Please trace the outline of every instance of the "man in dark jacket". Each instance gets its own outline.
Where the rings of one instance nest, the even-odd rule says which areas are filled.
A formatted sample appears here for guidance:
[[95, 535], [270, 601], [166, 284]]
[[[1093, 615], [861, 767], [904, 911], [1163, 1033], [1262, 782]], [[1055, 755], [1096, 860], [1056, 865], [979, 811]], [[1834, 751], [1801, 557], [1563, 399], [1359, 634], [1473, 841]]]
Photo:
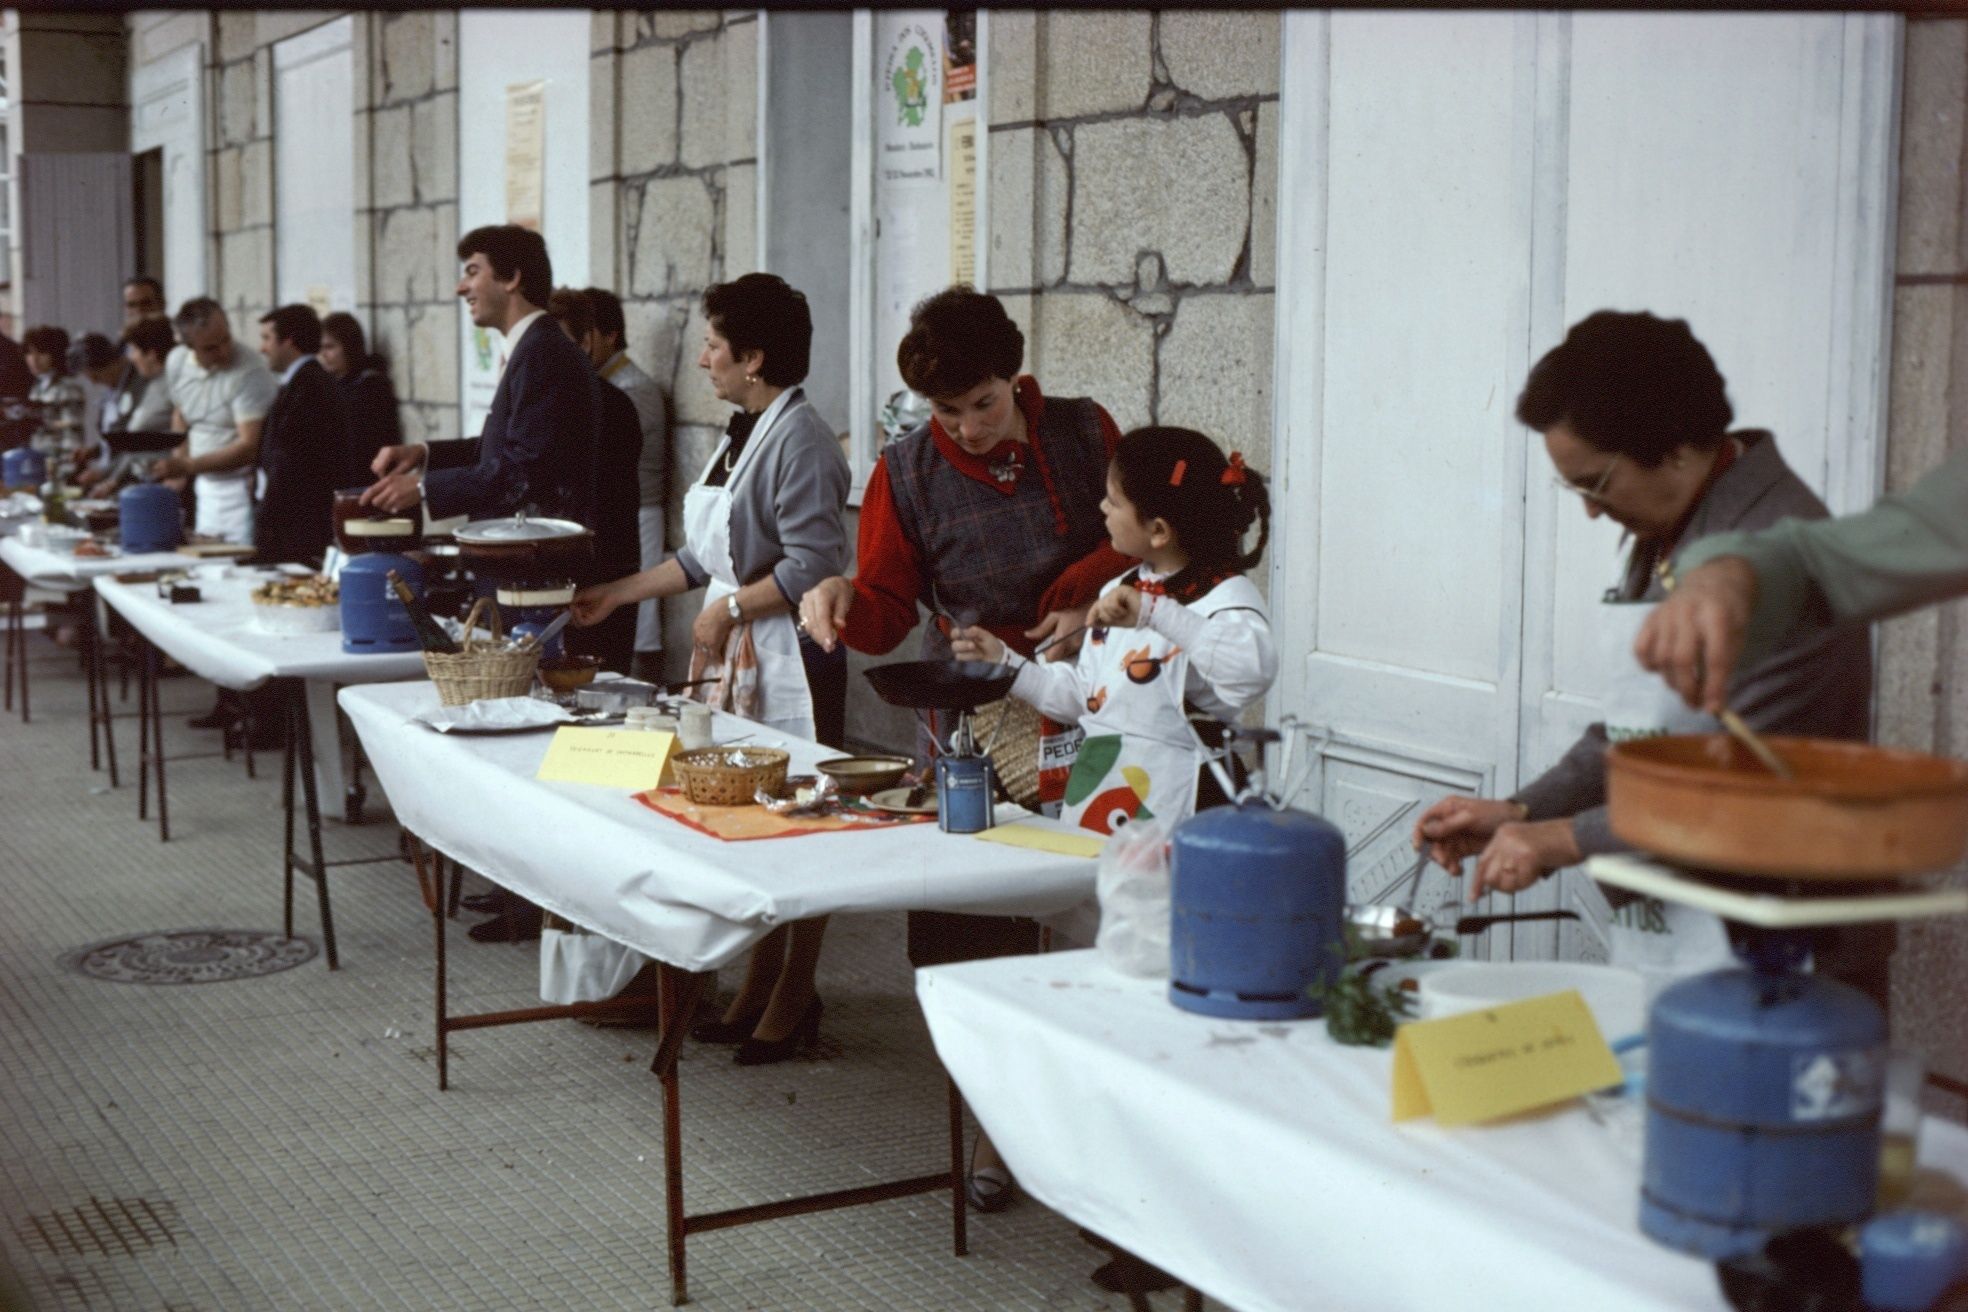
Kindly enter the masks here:
[[297, 304], [280, 307], [260, 319], [260, 350], [270, 369], [283, 381], [266, 419], [257, 460], [266, 482], [256, 510], [254, 539], [257, 555], [268, 562], [317, 562], [332, 538], [332, 497], [346, 425], [341, 397], [334, 380], [315, 358], [321, 342], [321, 322], [312, 307]]
[[464, 269], [456, 290], [476, 326], [501, 333], [502, 372], [480, 437], [466, 441], [384, 447], [371, 467], [379, 478], [364, 494], [364, 503], [398, 513], [423, 503], [427, 519], [464, 514], [476, 519], [503, 517], [525, 508], [542, 515], [590, 523], [597, 399], [592, 370], [583, 352], [544, 312], [552, 287], [551, 262], [540, 234], [514, 225], [497, 225], [468, 232], [456, 248]]
[[[640, 570], [639, 495], [638, 466], [644, 438], [636, 406], [622, 390], [603, 381], [598, 373], [593, 376], [599, 421], [595, 440], [594, 505], [595, 561], [589, 583], [626, 577]], [[633, 658], [637, 613], [625, 606], [597, 625], [569, 630], [570, 649], [600, 656], [605, 668], [627, 674]], [[550, 295], [549, 313], [573, 341], [580, 342], [593, 334], [596, 315], [588, 293], [563, 287]]]

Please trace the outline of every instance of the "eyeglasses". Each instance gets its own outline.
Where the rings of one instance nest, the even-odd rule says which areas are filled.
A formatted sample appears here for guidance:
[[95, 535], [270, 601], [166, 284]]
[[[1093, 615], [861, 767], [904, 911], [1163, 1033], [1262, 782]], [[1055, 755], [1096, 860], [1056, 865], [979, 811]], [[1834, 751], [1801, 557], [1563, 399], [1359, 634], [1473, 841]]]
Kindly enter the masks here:
[[1557, 473], [1552, 474], [1554, 485], [1563, 490], [1577, 495], [1586, 501], [1598, 504], [1606, 504], [1604, 493], [1618, 462], [1619, 456], [1615, 454], [1597, 480], [1589, 487], [1574, 482]]

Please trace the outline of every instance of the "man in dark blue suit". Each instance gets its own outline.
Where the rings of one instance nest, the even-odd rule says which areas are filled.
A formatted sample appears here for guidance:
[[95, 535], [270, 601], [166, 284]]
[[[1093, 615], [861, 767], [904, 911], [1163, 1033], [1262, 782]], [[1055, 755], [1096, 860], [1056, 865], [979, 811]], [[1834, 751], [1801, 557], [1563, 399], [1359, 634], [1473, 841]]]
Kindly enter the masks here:
[[501, 517], [525, 509], [538, 515], [592, 522], [596, 401], [588, 359], [544, 311], [552, 290], [551, 264], [541, 235], [513, 225], [497, 225], [467, 232], [456, 248], [464, 269], [457, 288], [476, 326], [499, 333], [503, 369], [480, 437], [466, 441], [385, 447], [371, 466], [380, 478], [364, 493], [364, 503], [400, 513], [422, 503], [428, 520], [464, 514], [476, 519]]
[[260, 559], [271, 562], [318, 562], [332, 538], [332, 497], [336, 482], [336, 458], [344, 440], [345, 414], [336, 382], [316, 359], [322, 335], [319, 316], [311, 306], [295, 304], [278, 308], [260, 319], [261, 353], [283, 384], [267, 415], [257, 458], [266, 483], [256, 511], [254, 545]]

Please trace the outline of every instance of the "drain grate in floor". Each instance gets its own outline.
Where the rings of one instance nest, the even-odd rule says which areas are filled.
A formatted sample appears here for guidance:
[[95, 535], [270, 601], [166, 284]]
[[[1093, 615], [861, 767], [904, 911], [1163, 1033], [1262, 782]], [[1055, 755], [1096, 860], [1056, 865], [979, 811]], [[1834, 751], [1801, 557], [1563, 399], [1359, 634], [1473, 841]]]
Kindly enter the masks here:
[[54, 1212], [32, 1215], [16, 1225], [16, 1233], [28, 1251], [57, 1257], [134, 1255], [157, 1247], [176, 1247], [176, 1204], [166, 1201], [115, 1198], [104, 1200], [91, 1197], [87, 1203]]
[[110, 982], [156, 985], [195, 984], [253, 978], [288, 970], [312, 960], [317, 952], [313, 942], [302, 937], [289, 938], [272, 931], [221, 929], [198, 929], [160, 932], [113, 940], [85, 947], [62, 957], [62, 966], [75, 973]]
[[117, 1305], [107, 1282], [99, 1272], [84, 1269], [79, 1271], [58, 1271], [40, 1278], [36, 1283], [46, 1296], [35, 1305], [65, 1312], [94, 1312], [98, 1309], [112, 1309]]

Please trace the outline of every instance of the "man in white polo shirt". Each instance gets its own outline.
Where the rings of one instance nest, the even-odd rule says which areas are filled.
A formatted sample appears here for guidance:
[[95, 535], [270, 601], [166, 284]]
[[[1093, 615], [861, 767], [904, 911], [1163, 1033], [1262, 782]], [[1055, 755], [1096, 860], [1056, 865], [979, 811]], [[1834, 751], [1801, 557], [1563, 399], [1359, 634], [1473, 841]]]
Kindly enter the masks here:
[[263, 423], [278, 391], [278, 382], [253, 352], [239, 349], [233, 341], [226, 313], [216, 301], [203, 296], [186, 302], [174, 318], [182, 344], [172, 351], [165, 364], [169, 390], [175, 406], [173, 427], [188, 439], [154, 468], [157, 479], [192, 476], [195, 480], [197, 532], [235, 543], [251, 545], [255, 473]]

